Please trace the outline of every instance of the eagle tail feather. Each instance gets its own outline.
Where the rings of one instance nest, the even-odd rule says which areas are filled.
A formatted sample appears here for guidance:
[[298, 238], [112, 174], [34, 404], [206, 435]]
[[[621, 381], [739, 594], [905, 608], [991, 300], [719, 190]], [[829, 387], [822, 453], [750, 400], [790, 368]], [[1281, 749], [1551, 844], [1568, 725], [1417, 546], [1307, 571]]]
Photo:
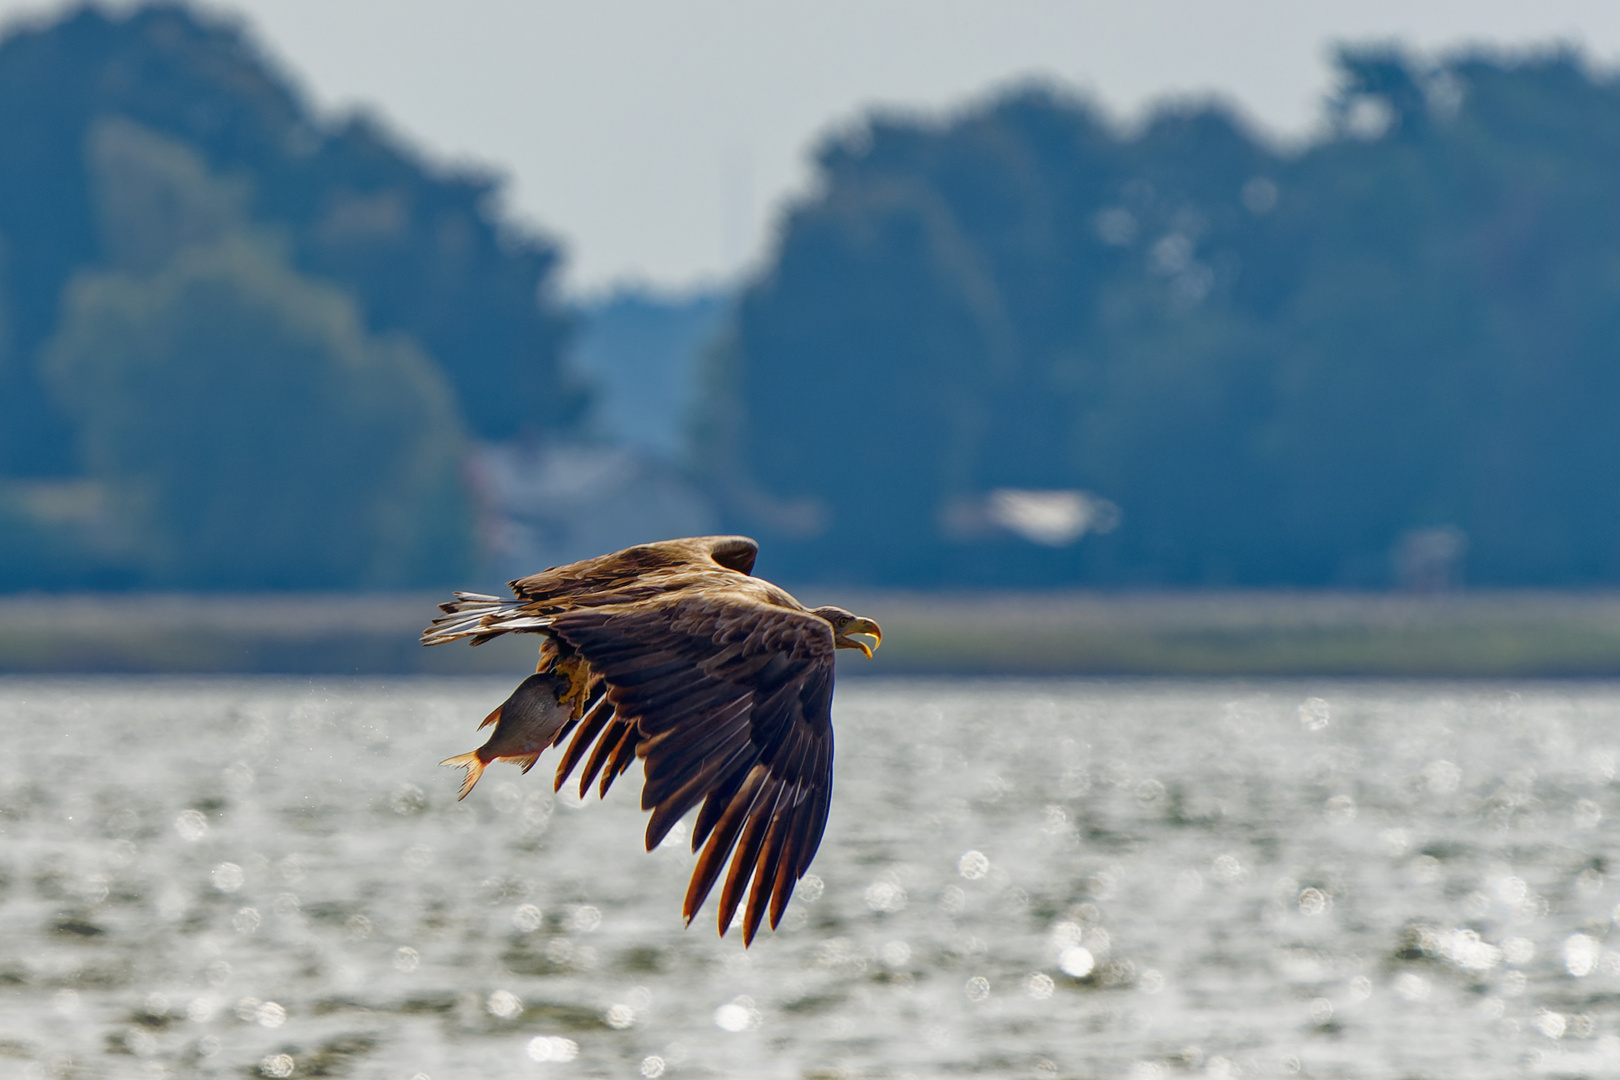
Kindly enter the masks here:
[[470, 637], [478, 644], [494, 636], [507, 632], [543, 630], [551, 625], [552, 617], [525, 610], [530, 602], [519, 598], [502, 598], [478, 594], [457, 592], [456, 600], [438, 605], [442, 611], [421, 634], [420, 640], [423, 645], [436, 645]]

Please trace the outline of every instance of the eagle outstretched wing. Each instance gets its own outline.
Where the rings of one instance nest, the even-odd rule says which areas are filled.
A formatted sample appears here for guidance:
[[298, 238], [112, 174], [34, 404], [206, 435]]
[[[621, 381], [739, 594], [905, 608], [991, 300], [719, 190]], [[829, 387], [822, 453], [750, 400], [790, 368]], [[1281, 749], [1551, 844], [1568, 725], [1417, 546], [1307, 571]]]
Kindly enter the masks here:
[[743, 925], [745, 942], [751, 941], [768, 909], [773, 929], [816, 851], [826, 824], [831, 791], [833, 742], [830, 714], [834, 673], [833, 627], [812, 613], [776, 606], [747, 586], [674, 595], [660, 602], [577, 609], [553, 615], [546, 630], [580, 654], [605, 683], [601, 700], [587, 713], [557, 772], [559, 788], [591, 743], [596, 744], [581, 784], [583, 790], [603, 767], [603, 790], [638, 756], [646, 762], [641, 806], [652, 812], [645, 837], [648, 851], [657, 846], [680, 818], [701, 803], [693, 834], [693, 851], [701, 850], [683, 908], [689, 923], [711, 891], [730, 856], [717, 918], [723, 935], [748, 889]]

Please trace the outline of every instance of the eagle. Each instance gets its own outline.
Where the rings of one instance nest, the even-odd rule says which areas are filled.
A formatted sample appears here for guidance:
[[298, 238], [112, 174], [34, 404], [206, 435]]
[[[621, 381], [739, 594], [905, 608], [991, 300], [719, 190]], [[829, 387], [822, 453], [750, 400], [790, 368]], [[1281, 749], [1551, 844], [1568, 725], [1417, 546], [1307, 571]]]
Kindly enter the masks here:
[[512, 631], [542, 635], [537, 670], [479, 725], [496, 727], [485, 746], [441, 763], [467, 770], [459, 797], [465, 798], [491, 760], [512, 760], [528, 772], [543, 751], [572, 737], [557, 764], [554, 791], [582, 764], [580, 797], [599, 779], [600, 796], [638, 759], [643, 763], [642, 809], [651, 811], [644, 842], [653, 851], [686, 814], [698, 807], [691, 847], [698, 856], [682, 909], [689, 926], [730, 860], [717, 911], [719, 934], [724, 937], [747, 890], [742, 929], [746, 948], [768, 910], [773, 931], [818, 848], [827, 821], [832, 781], [833, 737], [831, 722], [835, 650], [858, 649], [869, 659], [883, 638], [879, 624], [838, 607], [807, 608], [784, 590], [751, 574], [759, 546], [746, 536], [711, 536], [647, 543], [510, 581], [514, 599], [458, 591], [420, 637], [426, 646], [470, 638], [473, 646]]

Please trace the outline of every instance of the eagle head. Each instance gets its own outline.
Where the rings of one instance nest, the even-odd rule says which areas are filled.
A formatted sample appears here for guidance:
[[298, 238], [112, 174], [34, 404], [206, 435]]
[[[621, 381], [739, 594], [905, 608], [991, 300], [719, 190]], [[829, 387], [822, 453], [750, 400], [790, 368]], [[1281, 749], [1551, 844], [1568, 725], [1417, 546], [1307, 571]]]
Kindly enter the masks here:
[[[833, 628], [836, 648], [860, 649], [869, 660], [875, 649], [881, 644], [882, 634], [880, 627], [872, 620], [856, 616], [847, 610], [833, 606], [817, 608], [812, 613], [828, 622]], [[853, 634], [873, 638], [871, 644], [849, 635]]]

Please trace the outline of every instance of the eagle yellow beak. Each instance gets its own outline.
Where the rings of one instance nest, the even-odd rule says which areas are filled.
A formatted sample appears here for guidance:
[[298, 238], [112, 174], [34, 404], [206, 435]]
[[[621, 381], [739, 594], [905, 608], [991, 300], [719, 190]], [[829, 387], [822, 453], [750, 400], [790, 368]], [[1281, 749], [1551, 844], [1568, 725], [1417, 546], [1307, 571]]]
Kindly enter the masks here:
[[[859, 648], [869, 660], [881, 644], [882, 634], [881, 628], [874, 621], [864, 618], [858, 618], [842, 632], [835, 644], [841, 647]], [[866, 642], [850, 637], [851, 633], [871, 637], [873, 641], [870, 647]]]

